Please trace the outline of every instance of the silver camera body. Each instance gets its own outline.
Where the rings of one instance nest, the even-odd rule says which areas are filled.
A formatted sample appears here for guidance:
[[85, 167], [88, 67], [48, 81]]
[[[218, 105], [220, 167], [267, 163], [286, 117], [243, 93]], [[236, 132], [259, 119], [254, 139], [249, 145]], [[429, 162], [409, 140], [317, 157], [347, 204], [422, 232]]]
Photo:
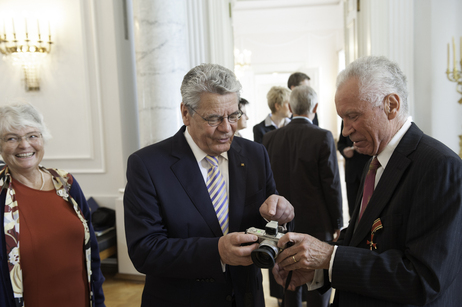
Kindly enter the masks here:
[[256, 235], [259, 239], [260, 246], [251, 253], [252, 260], [257, 267], [264, 268], [271, 268], [275, 265], [275, 260], [282, 249], [278, 248], [277, 244], [279, 240], [284, 234], [279, 232], [278, 221], [272, 221], [267, 223], [264, 230], [253, 227], [248, 228], [246, 231], [247, 234], [252, 234]]

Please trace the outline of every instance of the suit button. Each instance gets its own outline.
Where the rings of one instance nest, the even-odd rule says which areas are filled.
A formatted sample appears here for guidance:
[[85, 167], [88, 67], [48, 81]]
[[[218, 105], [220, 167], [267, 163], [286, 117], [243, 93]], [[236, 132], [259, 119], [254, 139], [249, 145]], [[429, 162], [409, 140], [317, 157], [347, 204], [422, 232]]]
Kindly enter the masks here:
[[226, 297], [226, 301], [231, 302], [232, 302], [232, 297], [233, 296], [229, 295], [227, 296]]

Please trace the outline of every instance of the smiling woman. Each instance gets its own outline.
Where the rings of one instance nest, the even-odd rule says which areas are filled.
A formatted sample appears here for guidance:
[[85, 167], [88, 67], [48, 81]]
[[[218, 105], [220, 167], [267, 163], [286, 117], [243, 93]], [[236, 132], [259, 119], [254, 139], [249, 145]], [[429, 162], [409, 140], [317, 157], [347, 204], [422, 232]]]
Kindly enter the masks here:
[[0, 306], [24, 306], [26, 301], [28, 306], [48, 306], [51, 301], [60, 306], [104, 306], [104, 296], [102, 290], [103, 277], [101, 273], [97, 243], [90, 220], [90, 211], [83, 194], [76, 180], [67, 172], [56, 169], [47, 169], [40, 165], [44, 154], [45, 141], [51, 137], [43, 121], [43, 117], [31, 104], [20, 104], [0, 107], [0, 153], [6, 165], [0, 171], [0, 206], [4, 215], [3, 235], [5, 239], [0, 239], [0, 250], [6, 250], [7, 257], [3, 257], [0, 266], [9, 270], [0, 270], [0, 281], [4, 286], [0, 288]]

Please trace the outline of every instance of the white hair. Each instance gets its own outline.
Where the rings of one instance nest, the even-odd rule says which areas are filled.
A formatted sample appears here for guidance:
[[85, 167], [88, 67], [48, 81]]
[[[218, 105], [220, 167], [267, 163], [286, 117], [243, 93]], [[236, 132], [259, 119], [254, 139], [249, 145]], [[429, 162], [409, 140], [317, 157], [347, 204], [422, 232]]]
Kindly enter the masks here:
[[[18, 104], [13, 104], [0, 107], [0, 135], [2, 136], [7, 133], [13, 130], [22, 129], [28, 127], [32, 127], [38, 129], [42, 135], [44, 141], [48, 140], [52, 137], [43, 120], [43, 115], [32, 105], [28, 103], [20, 103]], [[0, 142], [0, 151], [2, 150], [1, 145], [2, 142]]]
[[290, 98], [290, 105], [292, 110], [294, 114], [301, 115], [308, 115], [309, 113], [313, 113], [313, 109], [318, 101], [317, 95], [313, 88], [309, 86], [305, 85], [301, 85], [294, 88], [291, 93]]
[[359, 91], [360, 99], [367, 101], [376, 106], [380, 105], [385, 97], [392, 93], [397, 93], [401, 100], [401, 111], [399, 115], [401, 119], [407, 118], [409, 114], [409, 110], [407, 98], [408, 94], [406, 77], [396, 63], [383, 56], [366, 56], [358, 59], [348, 65], [337, 77], [337, 89], [351, 78], [357, 78], [359, 82]]
[[197, 108], [200, 101], [201, 94], [205, 92], [210, 93], [216, 93], [222, 95], [230, 93], [236, 93], [237, 97], [236, 103], [240, 98], [240, 91], [242, 87], [240, 83], [236, 78], [235, 74], [230, 70], [217, 64], [201, 64], [190, 70], [185, 76], [182, 83], [181, 88], [182, 101], [185, 106]]

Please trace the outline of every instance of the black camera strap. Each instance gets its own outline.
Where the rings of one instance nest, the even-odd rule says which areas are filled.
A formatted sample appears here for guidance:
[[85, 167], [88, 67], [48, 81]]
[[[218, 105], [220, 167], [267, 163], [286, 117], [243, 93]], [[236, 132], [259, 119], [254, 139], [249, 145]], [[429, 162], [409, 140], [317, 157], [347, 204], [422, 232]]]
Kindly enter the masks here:
[[284, 307], [285, 307], [285, 300], [288, 289], [288, 287], [290, 283], [293, 271], [290, 271], [288, 274], [288, 276], [286, 280], [285, 288], [284, 289], [282, 301], [281, 306]]

